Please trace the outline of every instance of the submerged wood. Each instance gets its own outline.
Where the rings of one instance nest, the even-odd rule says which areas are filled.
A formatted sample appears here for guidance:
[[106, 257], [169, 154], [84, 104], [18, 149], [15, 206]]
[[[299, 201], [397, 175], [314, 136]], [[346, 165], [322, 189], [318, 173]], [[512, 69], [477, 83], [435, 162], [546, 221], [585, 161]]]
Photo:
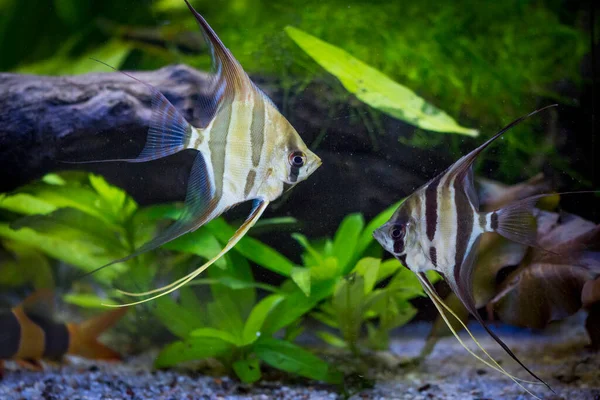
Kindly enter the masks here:
[[[116, 167], [122, 170], [123, 164], [69, 165], [59, 161], [77, 161], [137, 155], [146, 133], [150, 114], [151, 93], [146, 86], [118, 72], [55, 77], [1, 73], [0, 78], [0, 133], [0, 169], [2, 176], [0, 183], [0, 191], [7, 191], [53, 170], [78, 168], [113, 175]], [[186, 118], [193, 122], [198, 116], [194, 114], [193, 103], [202, 100], [202, 88], [207, 75], [184, 65], [175, 65], [149, 72], [136, 72], [135, 76], [159, 89], [179, 110], [185, 110]], [[151, 163], [127, 166], [132, 175], [149, 177], [159, 170], [168, 173], [173, 166], [186, 159], [184, 154], [165, 163]], [[174, 178], [186, 178], [187, 168], [182, 176]]]

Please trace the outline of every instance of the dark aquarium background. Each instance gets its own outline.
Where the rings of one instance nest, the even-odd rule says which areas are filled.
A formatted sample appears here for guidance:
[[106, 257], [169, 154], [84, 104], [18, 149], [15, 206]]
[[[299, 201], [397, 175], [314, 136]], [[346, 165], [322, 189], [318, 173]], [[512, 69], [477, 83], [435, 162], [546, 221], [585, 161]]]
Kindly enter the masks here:
[[[477, 1], [239, 0], [192, 0], [192, 5], [202, 14], [252, 79], [269, 97], [324, 163], [313, 175], [270, 205], [260, 222], [235, 249], [191, 287], [130, 311], [110, 338], [126, 356], [161, 349], [153, 365], [164, 368], [189, 360], [216, 358], [223, 369], [200, 369], [252, 383], [261, 378], [287, 381], [280, 371], [342, 386], [350, 395], [382, 378], [365, 371], [365, 364], [388, 371], [373, 355], [390, 350], [406, 331], [428, 342], [401, 346], [423, 349], [415, 365], [425, 360], [439, 337], [449, 334], [415, 277], [371, 239], [371, 232], [390, 217], [397, 203], [516, 118], [553, 103], [558, 105], [522, 122], [487, 149], [474, 163], [484, 207], [542, 192], [598, 190], [598, 118], [599, 12], [594, 1], [538, 0]], [[136, 157], [143, 148], [148, 126], [149, 93], [144, 85], [112, 70], [103, 62], [157, 87], [193, 125], [198, 122], [198, 102], [203, 101], [202, 72], [211, 69], [210, 51], [184, 0], [0, 0], [0, 303], [10, 309], [35, 289], [52, 288], [61, 300], [60, 318], [81, 318], [101, 311], [103, 300], [118, 303], [130, 300], [116, 290], [141, 291], [163, 286], [188, 273], [218, 252], [249, 213], [250, 204], [242, 204], [201, 229], [157, 250], [86, 277], [82, 275], [141, 246], [174, 220], [184, 198], [195, 149], [147, 163], [70, 163], [78, 161]], [[596, 348], [600, 347], [600, 241], [598, 195], [546, 198], [538, 233], [551, 246], [585, 249], [585, 257], [544, 263], [533, 249], [521, 252], [489, 240], [474, 282], [482, 288], [481, 316], [503, 322], [503, 333], [534, 343], [543, 332], [564, 329], [557, 322], [585, 309], [576, 324]], [[256, 339], [232, 343], [229, 336], [211, 337], [209, 344], [194, 342], [203, 328], [237, 335], [261, 304]], [[438, 276], [435, 287], [465, 322], [470, 318]], [[481, 397], [503, 398], [497, 387], [481, 388]], [[357, 356], [341, 377], [332, 365], [345, 364], [348, 355]], [[270, 359], [267, 353], [290, 355], [292, 366]], [[570, 382], [553, 377], [569, 399]], [[588, 385], [600, 397], [597, 375]], [[477, 372], [463, 380], [488, 378]], [[509, 290], [518, 278], [526, 285]]]

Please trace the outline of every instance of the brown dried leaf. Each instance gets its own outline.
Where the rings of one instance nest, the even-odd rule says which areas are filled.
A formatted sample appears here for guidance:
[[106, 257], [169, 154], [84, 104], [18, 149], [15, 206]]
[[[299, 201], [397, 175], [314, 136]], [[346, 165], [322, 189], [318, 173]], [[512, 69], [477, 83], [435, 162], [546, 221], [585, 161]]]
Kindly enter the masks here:
[[[511, 273], [502, 283], [497, 294], [490, 302], [502, 321], [515, 325], [536, 328], [542, 328], [550, 321], [562, 319], [577, 312], [582, 306], [582, 291], [586, 282], [600, 276], [600, 255], [598, 251], [600, 240], [600, 226], [573, 215], [563, 214], [557, 224], [547, 224], [539, 237], [540, 245], [551, 252], [540, 249], [532, 249], [516, 270]], [[542, 222], [546, 217], [550, 222], [553, 218], [552, 213], [541, 213]]]

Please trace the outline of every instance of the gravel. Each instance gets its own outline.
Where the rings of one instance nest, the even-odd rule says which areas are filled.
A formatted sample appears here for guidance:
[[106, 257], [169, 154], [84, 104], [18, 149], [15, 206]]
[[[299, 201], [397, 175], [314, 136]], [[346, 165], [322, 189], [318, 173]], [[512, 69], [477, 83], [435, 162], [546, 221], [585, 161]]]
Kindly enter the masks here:
[[[282, 383], [270, 380], [253, 385], [245, 385], [227, 377], [212, 377], [185, 370], [153, 371], [150, 367], [155, 353], [151, 352], [142, 355], [128, 358], [124, 363], [107, 363], [71, 358], [63, 366], [47, 365], [43, 372], [34, 372], [26, 370], [8, 362], [4, 380], [0, 382], [0, 399], [42, 399], [46, 400], [107, 399], [171, 400], [188, 399], [344, 399], [337, 387], [294, 378]], [[417, 367], [408, 367], [401, 361], [418, 355], [430, 326], [423, 324], [414, 324], [403, 328], [391, 345], [391, 353], [378, 353], [362, 361], [352, 360], [341, 354], [324, 356], [337, 365], [351, 369], [358, 364], [375, 383], [371, 388], [357, 390], [348, 386], [346, 396], [353, 400], [368, 399], [451, 399], [472, 400], [495, 399], [528, 399], [532, 398], [508, 378], [490, 369], [467, 354], [453, 337], [445, 338], [440, 341], [431, 355]], [[600, 399], [600, 356], [585, 349], [587, 340], [581, 324], [577, 322], [564, 324], [541, 333], [504, 327], [495, 329], [526, 365], [549, 383], [558, 394], [553, 393], [539, 385], [525, 385], [541, 398], [556, 400]], [[524, 379], [528, 379], [527, 374], [515, 363], [476, 326], [471, 327], [480, 342], [506, 369]]]

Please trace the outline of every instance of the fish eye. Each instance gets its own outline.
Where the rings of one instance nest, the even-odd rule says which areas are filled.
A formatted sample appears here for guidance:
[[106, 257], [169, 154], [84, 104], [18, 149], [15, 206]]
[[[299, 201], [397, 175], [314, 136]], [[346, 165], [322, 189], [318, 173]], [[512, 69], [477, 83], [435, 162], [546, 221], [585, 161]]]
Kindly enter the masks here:
[[299, 151], [295, 151], [289, 154], [289, 162], [291, 166], [298, 168], [300, 168], [305, 165], [306, 161], [306, 156], [303, 152]]
[[401, 238], [404, 234], [405, 230], [405, 226], [403, 225], [395, 225], [391, 228], [390, 233], [390, 234], [393, 239], [397, 239]]

